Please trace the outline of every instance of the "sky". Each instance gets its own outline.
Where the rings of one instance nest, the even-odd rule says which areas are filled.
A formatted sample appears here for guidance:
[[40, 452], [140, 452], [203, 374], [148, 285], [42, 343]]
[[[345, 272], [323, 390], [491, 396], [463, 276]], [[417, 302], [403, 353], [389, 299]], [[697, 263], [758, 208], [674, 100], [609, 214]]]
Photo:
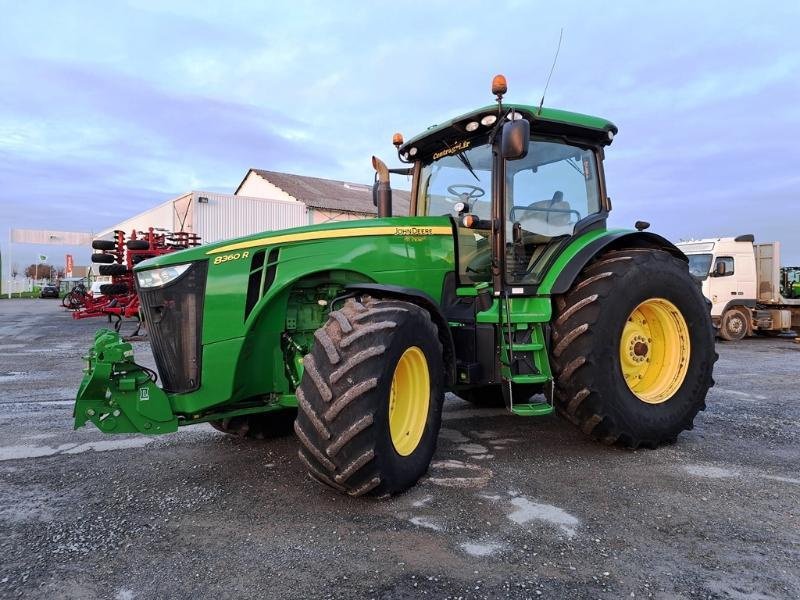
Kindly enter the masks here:
[[[609, 225], [630, 227], [640, 219], [671, 240], [754, 233], [758, 241], [782, 241], [783, 264], [800, 264], [800, 149], [800, 43], [797, 38], [800, 2], [636, 2], [560, 3], [534, 1], [454, 2], [167, 2], [49, 2], [0, 0], [0, 247], [8, 257], [8, 227], [98, 231], [190, 189], [232, 192], [250, 167], [367, 183], [372, 181], [371, 154], [398, 163], [390, 140], [396, 130], [409, 138], [430, 125], [492, 102], [489, 83], [496, 72], [508, 77], [510, 102], [538, 104], [562, 28], [563, 42], [544, 105], [610, 118], [620, 130], [606, 154], [606, 182], [614, 207]], [[27, 265], [43, 248], [14, 244], [14, 261]], [[83, 264], [89, 249], [45, 248], [57, 264], [70, 249]]]

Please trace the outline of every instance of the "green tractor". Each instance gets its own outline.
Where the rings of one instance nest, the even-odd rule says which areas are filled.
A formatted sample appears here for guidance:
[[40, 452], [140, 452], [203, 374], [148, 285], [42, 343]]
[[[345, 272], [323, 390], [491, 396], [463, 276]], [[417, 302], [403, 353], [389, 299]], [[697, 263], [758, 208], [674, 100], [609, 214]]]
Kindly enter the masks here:
[[780, 288], [781, 294], [784, 298], [793, 299], [800, 299], [800, 267], [780, 267]]
[[[687, 267], [687, 259], [674, 245], [637, 222], [637, 230], [609, 230], [605, 224], [611, 208], [603, 173], [604, 150], [618, 133], [615, 125], [604, 119], [535, 106], [504, 104], [505, 79], [498, 75], [491, 86], [497, 102], [430, 128], [405, 143], [398, 133], [394, 141], [403, 168], [391, 169], [375, 157], [377, 219], [330, 223], [255, 235], [173, 253], [141, 262], [135, 270], [142, 311], [160, 376], [136, 363], [130, 345], [112, 331], [98, 331], [74, 410], [76, 429], [90, 421], [103, 432], [159, 434], [204, 421], [224, 432], [257, 439], [294, 432], [299, 440], [299, 458], [312, 478], [353, 496], [399, 494], [425, 474], [436, 448], [446, 390], [475, 403], [504, 405], [511, 414], [525, 417], [558, 413], [600, 442], [638, 448], [674, 441], [704, 407], [716, 357], [709, 310]], [[412, 176], [410, 215], [392, 216], [390, 173]]]

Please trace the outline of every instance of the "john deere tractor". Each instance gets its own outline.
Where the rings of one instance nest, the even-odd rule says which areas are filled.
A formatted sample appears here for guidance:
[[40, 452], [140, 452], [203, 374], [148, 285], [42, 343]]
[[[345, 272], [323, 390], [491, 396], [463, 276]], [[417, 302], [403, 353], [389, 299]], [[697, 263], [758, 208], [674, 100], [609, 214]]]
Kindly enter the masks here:
[[[610, 204], [603, 172], [604, 153], [618, 129], [605, 119], [553, 109], [504, 103], [505, 78], [493, 80], [494, 103], [428, 129], [406, 142], [398, 133], [394, 141], [403, 168], [390, 169], [375, 157], [377, 219], [329, 223], [255, 235], [177, 252], [142, 262], [135, 267], [136, 283], [162, 386], [156, 386], [156, 373], [136, 363], [130, 346], [111, 330], [98, 332], [74, 409], [76, 428], [89, 421], [106, 433], [164, 434], [202, 421], [231, 434], [260, 439], [295, 431], [302, 465], [314, 479], [353, 496], [395, 494], [411, 486], [426, 472], [436, 447], [446, 390], [477, 404], [499, 404], [520, 418], [558, 413], [597, 441], [635, 448], [674, 441], [704, 407], [716, 356], [708, 308], [680, 250], [639, 222], [636, 230], [607, 229]], [[390, 174], [412, 176], [409, 215], [392, 215]]]

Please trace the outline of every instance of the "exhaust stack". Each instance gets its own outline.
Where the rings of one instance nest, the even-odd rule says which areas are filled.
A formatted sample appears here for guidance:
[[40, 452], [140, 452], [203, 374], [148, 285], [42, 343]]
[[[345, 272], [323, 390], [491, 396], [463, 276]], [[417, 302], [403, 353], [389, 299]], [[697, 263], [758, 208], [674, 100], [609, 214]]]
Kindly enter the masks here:
[[385, 163], [374, 155], [372, 158], [372, 165], [376, 172], [376, 180], [373, 189], [373, 202], [377, 207], [378, 217], [392, 217], [392, 193], [390, 185], [390, 179], [389, 170]]

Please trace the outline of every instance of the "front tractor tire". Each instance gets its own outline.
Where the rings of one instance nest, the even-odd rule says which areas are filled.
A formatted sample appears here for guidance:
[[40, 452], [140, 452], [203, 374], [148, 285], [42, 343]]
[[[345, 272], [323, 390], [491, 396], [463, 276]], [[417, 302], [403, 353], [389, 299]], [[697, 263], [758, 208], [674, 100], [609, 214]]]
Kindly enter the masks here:
[[695, 415], [704, 408], [707, 391], [713, 385], [712, 372], [716, 357], [712, 325], [704, 298], [688, 271], [686, 263], [664, 251], [651, 249], [629, 249], [605, 253], [583, 270], [567, 293], [556, 298], [552, 334], [551, 360], [555, 379], [555, 403], [559, 412], [593, 438], [608, 444], [617, 443], [634, 449], [641, 446], [653, 448], [676, 439], [680, 432], [692, 428]]
[[443, 353], [437, 330], [428, 312], [414, 304], [399, 300], [364, 297], [360, 300], [348, 299], [340, 310], [332, 311], [326, 324], [315, 333], [316, 341], [312, 350], [304, 359], [304, 373], [297, 391], [298, 411], [295, 432], [300, 442], [299, 456], [311, 477], [331, 487], [354, 496], [367, 494], [379, 496], [396, 494], [414, 485], [427, 470], [435, 450], [440, 425], [444, 390]]

